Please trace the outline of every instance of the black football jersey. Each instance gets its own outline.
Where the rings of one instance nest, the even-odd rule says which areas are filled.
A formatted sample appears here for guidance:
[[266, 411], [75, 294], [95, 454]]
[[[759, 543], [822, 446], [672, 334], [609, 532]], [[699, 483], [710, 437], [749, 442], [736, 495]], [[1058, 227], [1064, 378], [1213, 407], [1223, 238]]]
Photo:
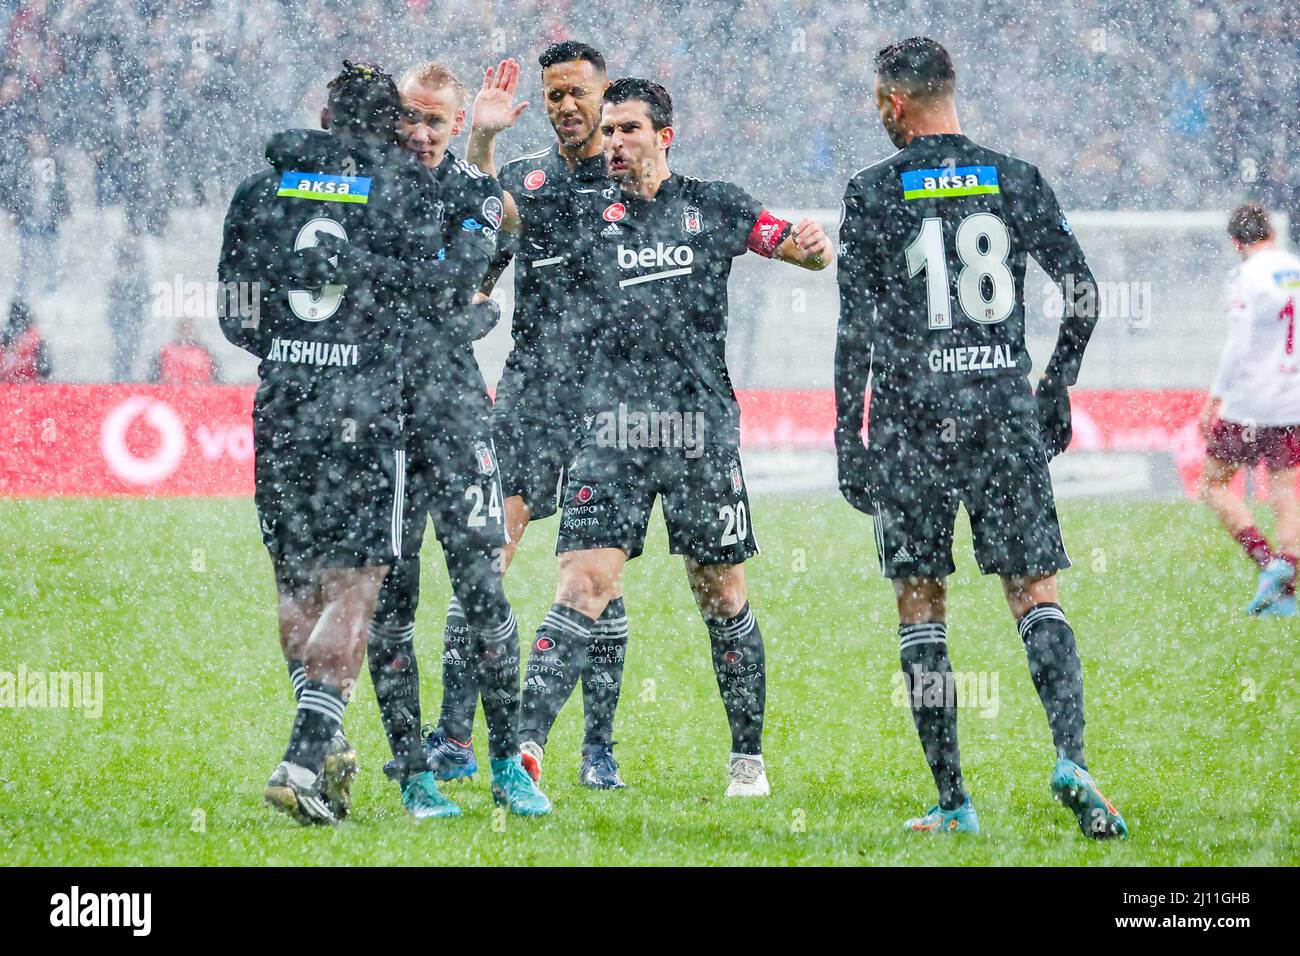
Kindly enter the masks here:
[[769, 255], [788, 233], [788, 225], [764, 215], [764, 206], [741, 188], [728, 182], [701, 180], [674, 174], [662, 184], [654, 198], [644, 199], [612, 187], [587, 193], [580, 229], [590, 238], [583, 255], [583, 282], [596, 298], [600, 319], [594, 331], [592, 365], [584, 395], [588, 413], [616, 412], [620, 404], [634, 411], [701, 413], [711, 441], [738, 441], [739, 411], [724, 355], [728, 322], [728, 281], [733, 260], [758, 242]]
[[500, 186], [515, 199], [522, 225], [521, 236], [503, 236], [502, 249], [492, 267], [499, 273], [513, 255], [515, 266], [512, 330], [513, 344], [496, 402], [505, 407], [518, 402], [545, 408], [556, 402], [569, 403], [581, 387], [586, 371], [585, 356], [592, 314], [574, 297], [578, 294], [580, 250], [585, 240], [578, 231], [580, 219], [575, 190], [604, 188], [607, 184], [604, 154], [580, 160], [570, 169], [556, 144], [503, 164], [499, 171]]
[[401, 321], [401, 306], [389, 290], [366, 282], [304, 290], [283, 275], [284, 263], [298, 250], [316, 245], [318, 232], [336, 235], [374, 254], [404, 261], [434, 260], [441, 242], [436, 226], [437, 183], [412, 155], [395, 146], [379, 145], [305, 129], [275, 135], [266, 148], [272, 168], [244, 180], [232, 198], [225, 221], [219, 276], [230, 290], [239, 282], [257, 288], [257, 296], [227, 296], [227, 301], [253, 303], [254, 309], [224, 308], [220, 320], [225, 337], [261, 359], [254, 408], [254, 430], [260, 439], [325, 446], [342, 443], [397, 445], [402, 441]]
[[440, 190], [436, 213], [441, 246], [437, 254], [437, 267], [442, 281], [435, 296], [420, 300], [417, 317], [404, 329], [402, 361], [407, 388], [407, 427], [423, 435], [434, 435], [458, 428], [461, 432], [490, 413], [486, 388], [468, 335], [460, 335], [455, 314], [469, 305], [498, 249], [504, 208], [501, 188], [497, 180], [448, 151], [433, 173]]
[[[1080, 290], [1094, 281], [1082, 251], [1050, 187], [1034, 165], [978, 145], [959, 133], [918, 137], [891, 156], [855, 174], [844, 193], [838, 271], [841, 306], [836, 363], [837, 394], [842, 429], [861, 427], [862, 395], [870, 370], [874, 399], [902, 408], [917, 402], [953, 410], [986, 406], [1011, 392], [1023, 393], [1031, 362], [1025, 346], [1024, 280], [1027, 256], [1033, 256], [1057, 284]], [[1071, 296], [1057, 347], [1046, 373], [1073, 385], [1095, 320], [1095, 309], [1084, 308]]]

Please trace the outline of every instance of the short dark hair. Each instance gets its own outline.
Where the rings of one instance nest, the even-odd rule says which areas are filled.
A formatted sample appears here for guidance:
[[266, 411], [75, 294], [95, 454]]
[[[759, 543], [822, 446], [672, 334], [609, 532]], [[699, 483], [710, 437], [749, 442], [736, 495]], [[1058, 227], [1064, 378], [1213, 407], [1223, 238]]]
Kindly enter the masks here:
[[951, 93], [955, 87], [955, 69], [948, 51], [936, 41], [927, 37], [911, 37], [889, 45], [878, 52], [875, 59], [876, 73], [883, 82], [905, 89], [909, 95], [922, 97]]
[[558, 64], [579, 61], [589, 62], [601, 75], [607, 71], [604, 58], [593, 46], [577, 41], [569, 40], [550, 45], [539, 57], [539, 64], [543, 70]]
[[673, 105], [670, 95], [663, 86], [652, 81], [640, 78], [626, 77], [614, 81], [605, 91], [603, 99], [605, 104], [615, 104], [633, 101], [643, 101], [648, 107], [653, 127], [656, 131], [673, 125]]
[[1268, 211], [1261, 204], [1254, 202], [1247, 202], [1234, 209], [1229, 218], [1227, 231], [1231, 238], [1243, 244], [1252, 244], [1269, 239], [1274, 234]]
[[396, 124], [401, 111], [400, 96], [392, 76], [373, 64], [359, 63], [343, 60], [343, 69], [328, 85], [328, 104], [331, 125], [344, 132], [367, 133], [394, 138]]

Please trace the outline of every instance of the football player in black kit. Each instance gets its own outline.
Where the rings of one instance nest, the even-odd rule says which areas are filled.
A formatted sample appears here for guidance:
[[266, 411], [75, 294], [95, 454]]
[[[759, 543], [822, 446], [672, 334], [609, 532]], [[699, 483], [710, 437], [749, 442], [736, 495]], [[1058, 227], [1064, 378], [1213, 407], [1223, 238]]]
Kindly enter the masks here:
[[600, 122], [607, 168], [617, 185], [580, 194], [578, 232], [588, 238], [579, 253], [583, 285], [597, 313], [583, 398], [585, 434], [567, 473], [559, 538], [560, 572], [555, 602], [537, 633], [527, 664], [520, 733], [525, 745], [544, 746], [548, 732], [578, 678], [592, 630], [619, 589], [624, 563], [640, 554], [653, 503], [662, 496], [671, 552], [684, 555], [687, 577], [708, 630], [716, 676], [731, 731], [728, 796], [765, 796], [771, 793], [760, 747], [766, 694], [763, 642], [747, 597], [742, 563], [757, 552], [739, 452], [739, 410], [725, 361], [728, 277], [733, 259], [750, 251], [815, 270], [827, 267], [833, 254], [822, 226], [810, 219], [793, 225], [777, 217], [742, 189], [728, 182], [699, 180], [672, 173], [666, 160], [674, 138], [672, 101], [664, 87], [644, 79], [615, 80], [605, 92]]
[[[1056, 572], [1069, 566], [1059, 528], [1047, 461], [1070, 442], [1068, 387], [1074, 384], [1096, 319], [1096, 288], [1086, 260], [1052, 191], [1035, 166], [978, 145], [962, 134], [955, 107], [955, 74], [949, 54], [933, 39], [911, 38], [886, 47], [876, 58], [876, 98], [881, 119], [898, 152], [856, 173], [845, 190], [838, 279], [842, 303], [835, 364], [839, 482], [847, 501], [873, 517], [882, 571], [894, 584], [899, 616], [900, 657], [918, 732], [939, 793], [939, 804], [904, 825], [911, 832], [976, 833], [980, 827], [961, 774], [946, 620], [946, 578], [954, 571], [951, 536], [959, 503], [968, 509], [979, 569], [1000, 576], [1057, 749], [1049, 786], [1091, 838], [1126, 837], [1125, 820], [1101, 794], [1083, 762], [1083, 679], [1074, 634], [1058, 601]], [[1023, 283], [1028, 254], [1066, 291], [1066, 314], [1036, 394], [1027, 383], [1031, 362], [1024, 343]], [[868, 443], [861, 440], [868, 374], [872, 385]]]
[[409, 558], [396, 562], [383, 586], [368, 637], [370, 671], [394, 760], [384, 769], [402, 785], [404, 804], [416, 816], [456, 816], [460, 810], [435, 788], [436, 756], [425, 749], [420, 738], [419, 675], [412, 638], [420, 583], [419, 553], [428, 518], [432, 519], [442, 546], [465, 637], [461, 662], [483, 694], [494, 798], [522, 816], [549, 813], [550, 804], [520, 764], [518, 729], [519, 697], [519, 648], [517, 623], [502, 590], [503, 551], [506, 541], [500, 474], [491, 434], [491, 405], [470, 341], [492, 328], [496, 306], [488, 301], [471, 304], [495, 254], [503, 213], [501, 190], [495, 179], [453, 155], [447, 147], [464, 125], [465, 90], [447, 67], [435, 60], [406, 72], [399, 83], [402, 105], [397, 138], [433, 175], [439, 187], [440, 265], [451, 270], [442, 296], [411, 304], [420, 314], [458, 313], [470, 333], [450, 345], [444, 337], [411, 331], [403, 339], [408, 502], [404, 533]]
[[[603, 56], [589, 45], [567, 40], [547, 48], [539, 58], [543, 99], [557, 139], [551, 145], [501, 165], [498, 175], [506, 204], [504, 240], [483, 287], [488, 293], [513, 257], [515, 264], [512, 348], [495, 395], [493, 425], [504, 485], [506, 525], [511, 539], [503, 555], [507, 567], [528, 524], [556, 513], [562, 475], [581, 438], [581, 393], [587, 369], [589, 311], [580, 306], [576, 251], [584, 240], [575, 231], [573, 203], [577, 190], [602, 188], [608, 184], [599, 125], [601, 97], [608, 84]], [[579, 782], [596, 790], [624, 787], [613, 753], [613, 722], [621, 688], [628, 631], [622, 594], [611, 600], [592, 630], [582, 673], [585, 724]], [[465, 662], [467, 628], [461, 603], [453, 598], [446, 621], [443, 664], [443, 699], [438, 728], [425, 740], [439, 780], [471, 775], [477, 766], [469, 739], [479, 689], [474, 672]], [[528, 104], [514, 104], [520, 64], [508, 59], [489, 71], [475, 100], [467, 157], [488, 172], [496, 171], [494, 150], [496, 135], [513, 125]], [[542, 751], [531, 741], [523, 750], [524, 766], [539, 780]]]
[[[355, 755], [339, 735], [343, 711], [364, 655], [365, 629], [388, 566], [399, 553], [404, 473], [401, 426], [400, 299], [407, 290], [400, 268], [417, 264], [436, 282], [436, 237], [431, 234], [437, 190], [430, 176], [394, 141], [399, 99], [392, 78], [372, 66], [349, 64], [331, 83], [322, 125], [331, 132], [291, 131], [273, 136], [266, 150], [272, 168], [245, 179], [233, 196], [225, 222], [219, 272], [222, 283], [259, 283], [260, 310], [250, 317], [223, 310], [220, 327], [228, 339], [261, 359], [254, 408], [256, 507], [277, 580], [281, 642], [299, 702], [288, 751], [265, 788], [266, 801], [302, 823], [332, 823], [347, 813]], [[320, 244], [325, 236], [345, 236], [393, 259], [389, 275], [345, 275]]]

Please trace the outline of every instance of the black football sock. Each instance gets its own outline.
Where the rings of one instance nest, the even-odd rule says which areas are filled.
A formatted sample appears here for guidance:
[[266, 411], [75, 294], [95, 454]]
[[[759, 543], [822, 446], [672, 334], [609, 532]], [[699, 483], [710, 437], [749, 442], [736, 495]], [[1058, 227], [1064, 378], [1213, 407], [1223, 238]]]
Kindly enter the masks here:
[[489, 755], [493, 760], [511, 756], [519, 752], [519, 642], [517, 621], [512, 611], [507, 620], [499, 626], [472, 633], [472, 653], [476, 679], [475, 683], [482, 695], [485, 720], [488, 732]]
[[304, 685], [293, 727], [290, 742], [283, 759], [306, 768], [316, 775], [322, 770], [330, 741], [341, 726], [345, 705], [345, 701], [340, 688], [308, 680]]
[[731, 733], [733, 754], [761, 755], [766, 683], [764, 645], [751, 607], [747, 603], [735, 617], [724, 620], [704, 618], [709, 632], [716, 679], [726, 712]]
[[1074, 634], [1058, 604], [1042, 603], [1030, 609], [1019, 622], [1019, 630], [1026, 649], [1030, 673], [1045, 711], [1058, 755], [1067, 758], [1086, 769], [1083, 756], [1084, 712], [1082, 673]]
[[367, 651], [369, 668], [382, 721], [392, 753], [401, 771], [403, 778], [429, 769], [420, 735], [421, 718], [418, 665], [413, 646], [414, 622], [401, 623], [372, 621], [367, 630]]
[[521, 710], [520, 737], [544, 747], [550, 730], [560, 710], [568, 699], [580, 677], [595, 621], [578, 611], [560, 604], [554, 604], [547, 614], [532, 645], [526, 668]]
[[[444, 633], [444, 647], [442, 661], [442, 681], [443, 693], [438, 729], [446, 736], [462, 744], [467, 744], [471, 737], [479, 689], [478, 669], [472, 647], [470, 627], [461, 603], [453, 596], [448, 608]], [[516, 681], [518, 663], [516, 654]]]
[[584, 730], [583, 753], [588, 753], [593, 747], [610, 747], [613, 743], [613, 723], [621, 689], [628, 636], [627, 621], [623, 597], [611, 601], [593, 627], [582, 672], [584, 715]]
[[967, 798], [962, 777], [957, 732], [957, 712], [950, 659], [948, 655], [946, 625], [940, 621], [899, 626], [899, 654], [912, 713], [928, 764], [939, 792], [939, 806], [945, 810], [955, 810]]
[[303, 687], [306, 681], [306, 672], [304, 664], [301, 660], [288, 660], [287, 665], [292, 686], [295, 702], [300, 701], [302, 693]]

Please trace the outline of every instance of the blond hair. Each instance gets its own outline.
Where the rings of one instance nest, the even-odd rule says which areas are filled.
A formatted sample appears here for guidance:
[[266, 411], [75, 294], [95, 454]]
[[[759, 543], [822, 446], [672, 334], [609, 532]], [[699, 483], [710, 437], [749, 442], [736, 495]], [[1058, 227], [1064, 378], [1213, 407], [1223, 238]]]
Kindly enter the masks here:
[[417, 86], [432, 90], [439, 90], [449, 85], [454, 88], [458, 103], [462, 108], [469, 103], [469, 95], [467, 90], [448, 66], [440, 61], [434, 60], [409, 68], [401, 77], [398, 83], [399, 92], [405, 93], [410, 87]]

